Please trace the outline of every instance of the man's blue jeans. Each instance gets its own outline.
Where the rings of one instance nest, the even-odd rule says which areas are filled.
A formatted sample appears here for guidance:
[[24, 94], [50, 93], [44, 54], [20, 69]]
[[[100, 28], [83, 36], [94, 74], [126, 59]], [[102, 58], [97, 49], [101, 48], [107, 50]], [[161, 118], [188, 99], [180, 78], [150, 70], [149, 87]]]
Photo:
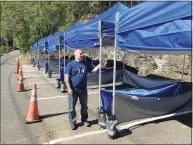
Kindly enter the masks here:
[[71, 97], [70, 95], [68, 98], [68, 112], [69, 122], [74, 123], [76, 122], [76, 114], [75, 107], [78, 99], [78, 97], [81, 105], [81, 121], [83, 122], [87, 121], [88, 117], [88, 114], [87, 109], [88, 111], [87, 102], [87, 97], [88, 99], [87, 95], [88, 97], [87, 93], [87, 89], [81, 90], [73, 88], [72, 87], [73, 92]]

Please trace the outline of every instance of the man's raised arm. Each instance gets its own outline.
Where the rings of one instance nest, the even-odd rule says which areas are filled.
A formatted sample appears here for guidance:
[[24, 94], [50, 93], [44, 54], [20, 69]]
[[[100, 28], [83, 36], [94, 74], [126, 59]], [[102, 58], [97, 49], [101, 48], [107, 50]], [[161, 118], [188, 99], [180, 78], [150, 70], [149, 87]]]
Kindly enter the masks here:
[[90, 72], [97, 72], [101, 66], [101, 64], [99, 64]]

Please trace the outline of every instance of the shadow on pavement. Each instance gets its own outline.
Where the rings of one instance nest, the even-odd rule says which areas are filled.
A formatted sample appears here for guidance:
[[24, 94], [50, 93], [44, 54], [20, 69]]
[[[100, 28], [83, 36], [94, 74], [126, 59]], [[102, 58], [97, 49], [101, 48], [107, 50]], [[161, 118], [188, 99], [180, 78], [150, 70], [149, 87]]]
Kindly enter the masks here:
[[67, 112], [61, 112], [63, 113], [59, 113], [51, 114], [41, 115], [41, 119], [50, 118], [51, 117], [63, 115], [69, 113]]
[[23, 78], [24, 80], [34, 78], [38, 78], [38, 76], [34, 77]]
[[182, 115], [169, 118], [155, 121], [141, 124], [136, 126], [134, 126], [128, 129], [120, 130], [118, 133], [117, 138], [120, 138], [125, 136], [130, 135], [132, 134], [132, 130], [133, 130], [142, 126], [147, 125], [145, 124], [156, 123], [160, 123], [162, 122], [174, 120], [179, 122], [191, 128], [192, 128], [192, 114], [190, 113], [188, 114]]
[[[97, 124], [98, 124], [98, 119], [93, 120], [89, 121], [89, 122], [91, 126]], [[76, 124], [78, 128], [79, 127], [83, 126], [83, 123], [81, 122]]]
[[24, 89], [24, 92], [33, 90], [31, 89]]
[[117, 137], [118, 138], [124, 137], [125, 136], [133, 134], [131, 133], [133, 132], [129, 129], [126, 129], [119, 131]]

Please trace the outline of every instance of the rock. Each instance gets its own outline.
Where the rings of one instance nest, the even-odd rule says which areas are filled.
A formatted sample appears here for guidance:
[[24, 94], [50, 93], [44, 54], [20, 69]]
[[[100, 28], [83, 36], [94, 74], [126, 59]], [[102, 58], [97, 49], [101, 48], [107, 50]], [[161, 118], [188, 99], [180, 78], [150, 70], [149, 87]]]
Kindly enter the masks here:
[[[183, 55], [153, 55], [139, 54], [127, 52], [119, 51], [117, 51], [116, 60], [118, 61], [122, 61], [124, 64], [136, 69], [137, 67], [138, 69], [138, 75], [146, 76], [147, 75], [153, 72], [162, 73], [172, 74], [173, 73], [178, 73], [179, 75], [180, 76], [182, 72], [182, 69], [184, 57]], [[102, 49], [102, 58], [103, 66], [107, 65], [107, 60], [114, 59], [114, 47], [106, 47]], [[185, 59], [184, 71], [184, 75], [189, 75], [190, 77], [192, 73], [191, 71], [192, 67], [191, 62], [191, 56], [186, 56]], [[94, 54], [94, 55], [91, 53], [87, 55], [93, 59], [99, 59], [98, 57], [98, 53]]]

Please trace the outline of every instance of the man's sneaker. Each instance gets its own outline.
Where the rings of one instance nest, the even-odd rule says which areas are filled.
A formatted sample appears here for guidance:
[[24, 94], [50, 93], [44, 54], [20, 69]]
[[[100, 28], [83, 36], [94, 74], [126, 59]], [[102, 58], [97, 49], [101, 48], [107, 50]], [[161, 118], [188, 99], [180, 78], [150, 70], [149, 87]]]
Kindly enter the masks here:
[[75, 130], [76, 128], [76, 124], [74, 123], [70, 123], [70, 126], [71, 130]]
[[90, 127], [90, 123], [88, 121], [84, 121], [86, 122], [83, 122], [83, 125], [86, 127]]

